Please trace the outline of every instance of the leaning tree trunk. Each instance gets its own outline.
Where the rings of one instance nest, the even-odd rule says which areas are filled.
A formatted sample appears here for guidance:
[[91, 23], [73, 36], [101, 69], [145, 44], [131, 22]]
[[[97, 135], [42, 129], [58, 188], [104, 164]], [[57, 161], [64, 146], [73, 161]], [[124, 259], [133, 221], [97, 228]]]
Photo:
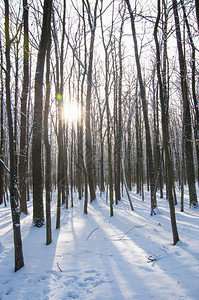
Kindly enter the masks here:
[[43, 80], [45, 59], [48, 41], [50, 34], [51, 13], [52, 5], [52, 0], [44, 0], [43, 16], [43, 20], [42, 31], [37, 60], [37, 64], [35, 78], [35, 92], [34, 111], [33, 128], [32, 151], [32, 164], [33, 186], [33, 224], [37, 227], [41, 227], [44, 223], [43, 195], [42, 174], [42, 151], [41, 147], [42, 141], [42, 130], [43, 108]]
[[22, 249], [21, 233], [20, 228], [20, 213], [17, 200], [16, 174], [16, 166], [14, 148], [14, 142], [13, 123], [11, 107], [10, 81], [10, 72], [11, 68], [10, 55], [10, 50], [13, 40], [10, 40], [9, 33], [9, 1], [5, 0], [5, 27], [6, 49], [6, 103], [8, 123], [9, 133], [9, 141], [10, 163], [10, 199], [12, 216], [13, 228], [14, 238], [15, 260], [15, 271], [17, 271], [24, 266], [23, 254]]
[[190, 206], [193, 205], [194, 207], [198, 205], [196, 190], [195, 184], [195, 180], [194, 163], [193, 155], [192, 132], [192, 127], [191, 122], [190, 107], [188, 91], [188, 87], [186, 73], [186, 62], [182, 46], [181, 34], [179, 18], [178, 12], [177, 1], [173, 0], [173, 9], [175, 21], [176, 36], [177, 44], [179, 59], [180, 74], [181, 82], [182, 95], [183, 105], [184, 120], [185, 148], [186, 168], [187, 178], [189, 189]]

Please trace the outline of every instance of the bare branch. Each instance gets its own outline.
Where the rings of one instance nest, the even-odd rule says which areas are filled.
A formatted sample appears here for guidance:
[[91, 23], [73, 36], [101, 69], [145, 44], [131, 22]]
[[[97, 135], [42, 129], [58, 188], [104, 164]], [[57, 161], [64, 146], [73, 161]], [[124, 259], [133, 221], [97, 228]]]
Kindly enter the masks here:
[[7, 172], [10, 173], [10, 171], [8, 167], [6, 165], [3, 160], [0, 159], [0, 161], [3, 165]]

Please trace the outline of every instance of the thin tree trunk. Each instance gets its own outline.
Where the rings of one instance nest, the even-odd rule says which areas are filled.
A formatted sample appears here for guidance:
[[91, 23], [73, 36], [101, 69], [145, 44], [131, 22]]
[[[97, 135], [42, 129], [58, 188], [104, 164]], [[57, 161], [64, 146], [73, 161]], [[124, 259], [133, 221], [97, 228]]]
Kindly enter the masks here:
[[[61, 44], [60, 63], [60, 93], [62, 96], [63, 98], [64, 90], [64, 49], [65, 31], [65, 26], [66, 8], [66, 0], [63, 0], [63, 20], [62, 35]], [[65, 158], [64, 153], [64, 135], [63, 133], [62, 142], [62, 178], [61, 182], [62, 196], [62, 204], [64, 204], [66, 200], [66, 192], [65, 194], [66, 186], [67, 170], [68, 169], [64, 168], [65, 161], [64, 163]], [[62, 129], [64, 133], [64, 124], [62, 124]]]
[[127, 182], [128, 188], [131, 192], [132, 188], [132, 175], [131, 158], [131, 142], [132, 144], [131, 135], [131, 127], [129, 124], [128, 131], [128, 138], [127, 153], [128, 157], [127, 158], [128, 162], [127, 160]]
[[6, 103], [8, 123], [9, 133], [9, 141], [10, 163], [10, 198], [11, 208], [13, 227], [14, 240], [15, 258], [15, 271], [17, 271], [24, 266], [23, 254], [22, 249], [22, 244], [20, 226], [20, 214], [17, 199], [16, 176], [16, 166], [14, 148], [14, 141], [13, 124], [11, 106], [10, 82], [10, 72], [11, 68], [10, 55], [10, 50], [12, 41], [9, 36], [9, 1], [5, 0], [5, 27], [6, 49]]
[[181, 162], [182, 160], [181, 165], [181, 204], [180, 211], [183, 212], [184, 212], [184, 180], [185, 182], [184, 178], [184, 176], [185, 170], [184, 172], [185, 166], [184, 160], [185, 162], [184, 153], [184, 143], [185, 145], [184, 136], [184, 119], [183, 121], [182, 136], [182, 153]]
[[[4, 160], [3, 159], [4, 153], [4, 126], [3, 128], [4, 120], [3, 106], [4, 90], [3, 74], [3, 70], [1, 67], [0, 74], [1, 83], [0, 92], [0, 159]], [[0, 204], [4, 203], [3, 202], [4, 194], [4, 169], [3, 164], [0, 164]], [[1, 40], [1, 33], [0, 36], [0, 56], [1, 66], [3, 66], [3, 56]]]
[[28, 33], [29, 35], [28, 28], [29, 28], [28, 23], [28, 15], [27, 0], [23, 0], [23, 9], [24, 31], [24, 64], [23, 68], [24, 68], [23, 74], [24, 74], [23, 84], [23, 88], [21, 98], [21, 112], [20, 135], [20, 144], [19, 167], [19, 180], [20, 202], [20, 206], [21, 212], [25, 213], [26, 215], [28, 212], [27, 208], [26, 189], [26, 178], [27, 162], [26, 157], [27, 159], [27, 151], [26, 147], [27, 137], [27, 101], [29, 86], [29, 50]]
[[74, 166], [73, 162], [74, 146], [74, 131], [73, 124], [72, 122], [71, 133], [71, 138], [70, 147], [71, 145], [70, 154], [70, 193], [71, 203], [71, 207], [75, 206], [74, 205], [73, 196], [74, 180], [74, 174], [73, 169], [74, 171], [73, 166]]
[[[15, 168], [16, 168], [15, 172], [17, 177], [16, 177], [16, 182], [18, 185], [18, 176], [17, 176], [18, 172], [18, 150], [17, 152], [18, 136], [17, 132], [18, 130], [18, 103], [19, 85], [19, 39], [21, 38], [17, 39], [16, 38], [15, 52], [15, 88], [14, 99], [15, 97], [14, 106], [14, 143], [15, 161], [16, 165]], [[17, 201], [19, 200], [19, 196], [17, 192]]]
[[103, 127], [103, 115], [100, 115], [100, 193], [104, 192], [105, 191], [104, 180], [104, 142], [102, 129]]
[[[88, 0], [86, 6], [89, 19], [91, 34], [90, 44], [89, 55], [88, 67], [87, 82], [86, 103], [86, 163], [88, 180], [90, 192], [90, 202], [92, 202], [96, 197], [94, 184], [93, 175], [93, 156], [92, 149], [91, 128], [91, 101], [92, 79], [93, 60], [94, 48], [95, 35], [97, 15], [96, 17], [97, 12], [98, 0], [96, 0], [94, 10], [94, 14], [92, 17], [90, 6]], [[84, 0], [82, 1], [85, 2]]]
[[139, 54], [138, 53], [138, 46], [136, 32], [134, 18], [135, 18], [129, 0], [125, 0], [126, 3], [129, 11], [131, 21], [131, 25], [134, 44], [135, 57], [137, 69], [138, 78], [140, 87], [140, 96], [141, 96], [143, 112], [145, 125], [146, 139], [146, 147], [149, 166], [150, 187], [151, 191], [151, 216], [152, 214], [153, 216], [155, 207], [157, 206], [155, 188], [155, 182], [154, 165], [152, 149], [150, 130], [149, 122], [148, 117], [148, 112], [145, 87], [142, 76]]
[[118, 93], [118, 121], [116, 125], [117, 130], [116, 137], [116, 175], [115, 173], [116, 179], [115, 194], [116, 200], [115, 198], [116, 205], [121, 199], [120, 185], [121, 173], [121, 153], [122, 133], [122, 78], [123, 74], [122, 57], [122, 39], [123, 33], [124, 19], [124, 15], [125, 11], [124, 11], [120, 28], [120, 32], [119, 43], [118, 47], [119, 47], [118, 51], [119, 59], [119, 79], [118, 86], [119, 84]]
[[199, 31], [199, 1], [197, 0], [195, 0], [196, 14], [197, 19], [198, 29]]
[[85, 187], [84, 202], [84, 213], [87, 214], [88, 199], [88, 187], [87, 178], [87, 174], [85, 174]]
[[173, 237], [173, 242], [174, 246], [179, 240], [175, 214], [175, 205], [172, 190], [173, 192], [173, 168], [172, 161], [170, 156], [169, 141], [169, 131], [168, 124], [167, 111], [166, 113], [168, 106], [167, 99], [164, 99], [162, 80], [161, 75], [160, 62], [160, 53], [159, 44], [157, 36], [158, 25], [160, 20], [160, 0], [157, 0], [158, 10], [154, 31], [154, 35], [156, 47], [156, 55], [157, 73], [159, 86], [162, 116], [162, 126], [163, 138], [163, 142], [165, 153], [165, 157], [168, 173], [168, 194], [169, 198], [170, 214], [171, 222]]
[[48, 133], [48, 128], [49, 124], [48, 123], [49, 111], [50, 91], [50, 55], [51, 43], [51, 39], [49, 38], [46, 57], [46, 91], [44, 115], [44, 134], [45, 154], [45, 179], [46, 199], [46, 245], [48, 245], [52, 242], [51, 221], [51, 205], [50, 207], [51, 199], [51, 150]]
[[181, 36], [180, 24], [179, 19], [177, 2], [176, 0], [172, 0], [173, 6], [173, 10], [175, 21], [176, 36], [179, 59], [179, 62], [181, 82], [182, 93], [183, 107], [185, 126], [184, 132], [185, 134], [185, 148], [186, 168], [187, 178], [189, 189], [190, 207], [192, 204], [195, 208], [198, 204], [195, 183], [195, 177], [194, 166], [193, 153], [192, 134], [192, 130], [190, 110], [190, 106], [188, 92], [188, 87], [186, 75], [186, 64], [185, 57], [183, 52]]

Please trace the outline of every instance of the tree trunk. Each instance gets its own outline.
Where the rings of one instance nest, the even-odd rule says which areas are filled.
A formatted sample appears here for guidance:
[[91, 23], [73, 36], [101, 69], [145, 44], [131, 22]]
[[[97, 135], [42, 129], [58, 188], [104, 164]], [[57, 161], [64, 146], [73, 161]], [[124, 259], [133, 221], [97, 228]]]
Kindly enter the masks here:
[[9, 33], [9, 1], [5, 0], [5, 27], [6, 49], [6, 103], [8, 123], [9, 133], [9, 141], [10, 163], [10, 198], [11, 208], [13, 227], [14, 238], [15, 260], [15, 271], [17, 271], [24, 266], [23, 254], [22, 249], [21, 233], [20, 228], [20, 214], [17, 199], [16, 176], [16, 166], [14, 148], [14, 141], [13, 124], [11, 106], [10, 82], [10, 72], [11, 68], [10, 55], [10, 50], [12, 41], [10, 40]]
[[[196, 91], [196, 59], [195, 55], [196, 47], [195, 47], [191, 32], [190, 27], [188, 20], [184, 3], [184, 0], [180, 0], [182, 9], [183, 11], [184, 20], [187, 30], [188, 35], [192, 50], [192, 59], [191, 63], [192, 75], [192, 81], [191, 79], [192, 87], [192, 94], [194, 105], [195, 111], [194, 116], [195, 122], [194, 127], [195, 140], [198, 141], [199, 137], [199, 112], [198, 101]], [[198, 166], [197, 170], [198, 182], [199, 184], [199, 148], [197, 145], [196, 150], [196, 154]], [[198, 8], [197, 7], [195, 8], [199, 10], [199, 2], [197, 2]]]
[[115, 198], [116, 205], [121, 199], [120, 185], [121, 173], [121, 152], [122, 132], [122, 77], [123, 73], [122, 58], [122, 40], [123, 32], [124, 20], [124, 16], [122, 16], [122, 20], [120, 29], [119, 46], [118, 44], [119, 50], [118, 48], [119, 62], [119, 73], [118, 92], [118, 121], [116, 125], [116, 155], [116, 175], [115, 173], [116, 179], [115, 194], [116, 200]]
[[[14, 145], [15, 161], [16, 167], [15, 165], [16, 171], [15, 169], [16, 177], [16, 184], [18, 184], [18, 175], [17, 177], [18, 171], [18, 150], [17, 152], [18, 136], [17, 132], [18, 130], [18, 102], [19, 84], [19, 43], [20, 37], [15, 39], [17, 40], [16, 41], [14, 47], [15, 65], [15, 89], [14, 96], [15, 100], [14, 103]], [[19, 200], [19, 196], [17, 192], [17, 201]], [[20, 31], [21, 33], [21, 30]]]
[[[62, 35], [61, 44], [60, 63], [60, 93], [63, 97], [64, 91], [64, 49], [65, 31], [65, 26], [66, 8], [66, 0], [63, 0], [63, 18]], [[64, 148], [65, 147], [64, 140], [65, 142], [64, 135], [64, 128], [65, 124], [62, 124], [63, 137], [62, 138], [62, 178], [61, 184], [62, 194], [62, 203], [63, 205], [66, 201], [66, 186], [67, 170], [68, 169], [64, 168], [65, 163]]]
[[101, 195], [105, 190], [104, 181], [104, 142], [102, 128], [103, 130], [103, 115], [100, 115], [100, 191]]
[[27, 100], [29, 89], [29, 53], [28, 30], [28, 15], [27, 0], [23, 0], [23, 9], [24, 31], [24, 64], [23, 68], [24, 68], [23, 72], [24, 76], [23, 81], [23, 88], [21, 98], [21, 112], [20, 135], [20, 144], [19, 167], [19, 180], [20, 202], [20, 206], [21, 212], [25, 213], [26, 215], [28, 212], [27, 208], [26, 189], [26, 177], [27, 159], [26, 161], [27, 155], [27, 149], [26, 145], [27, 139]]
[[[3, 103], [4, 90], [3, 75], [3, 70], [1, 67], [0, 76], [1, 81], [0, 94], [0, 159], [4, 160], [3, 159], [4, 153], [4, 128], [3, 126], [4, 122]], [[3, 202], [4, 194], [4, 168], [3, 164], [0, 163], [0, 204], [4, 203]], [[0, 37], [0, 56], [1, 66], [3, 66], [3, 55], [1, 41], [1, 34]]]
[[167, 114], [168, 104], [167, 99], [164, 98], [162, 80], [161, 76], [160, 59], [160, 53], [159, 44], [157, 36], [158, 25], [160, 20], [160, 0], [158, 0], [158, 12], [155, 25], [154, 31], [154, 35], [156, 47], [156, 56], [157, 72], [160, 94], [161, 107], [162, 115], [162, 124], [163, 140], [163, 144], [165, 152], [165, 159], [167, 167], [168, 173], [168, 194], [169, 198], [170, 214], [171, 222], [173, 237], [173, 243], [175, 246], [179, 239], [175, 214], [175, 205], [173, 195], [173, 168], [172, 161], [170, 156], [169, 141], [169, 131]]
[[42, 182], [43, 178], [42, 173], [42, 151], [41, 147], [42, 137], [42, 130], [43, 108], [43, 80], [45, 59], [48, 42], [50, 35], [51, 12], [52, 6], [52, 0], [45, 0], [43, 10], [43, 21], [41, 37], [39, 46], [39, 50], [37, 60], [36, 72], [35, 77], [35, 90], [34, 111], [33, 128], [32, 151], [32, 164], [33, 186], [33, 224], [37, 227], [41, 227], [44, 223], [43, 195], [43, 189]]
[[44, 115], [44, 133], [45, 155], [45, 179], [46, 201], [46, 245], [48, 245], [52, 242], [51, 221], [51, 204], [50, 206], [51, 200], [51, 150], [50, 143], [48, 135], [48, 126], [49, 126], [48, 122], [49, 112], [50, 90], [50, 56], [51, 42], [51, 38], [49, 38], [47, 50], [46, 61], [46, 91]]
[[197, 21], [198, 27], [198, 31], [199, 29], [199, 1], [197, 0], [195, 0], [196, 12]]
[[132, 189], [132, 175], [131, 158], [131, 146], [132, 142], [131, 137], [131, 125], [129, 125], [128, 130], [128, 137], [127, 154], [127, 185], [129, 190], [131, 191]]
[[96, 0], [95, 5], [94, 11], [94, 15], [92, 16], [91, 17], [90, 5], [87, 0], [87, 4], [90, 6], [88, 7], [87, 6], [87, 11], [90, 22], [91, 37], [90, 41], [89, 58], [88, 67], [87, 82], [86, 103], [86, 163], [88, 180], [90, 192], [90, 201], [92, 202], [96, 197], [94, 184], [93, 177], [93, 156], [92, 149], [91, 128], [91, 123], [90, 119], [91, 113], [91, 101], [92, 79], [93, 57], [94, 51], [94, 47], [95, 35], [96, 25], [97, 15], [96, 17], [97, 12], [98, 0]]
[[140, 88], [140, 96], [141, 96], [143, 112], [145, 125], [146, 139], [146, 147], [148, 159], [149, 167], [150, 188], [151, 190], [151, 216], [152, 214], [153, 216], [155, 207], [157, 206], [155, 188], [155, 182], [154, 165], [152, 149], [150, 130], [149, 122], [148, 117], [148, 110], [147, 106], [146, 93], [144, 83], [142, 78], [142, 74], [139, 55], [138, 52], [138, 48], [136, 32], [133, 12], [129, 0], [125, 0], [126, 3], [129, 11], [131, 21], [131, 25], [134, 44], [135, 58], [136, 60], [137, 72]]
[[[110, 210], [110, 216], [114, 216], [113, 207], [113, 192], [114, 194], [113, 187], [113, 178], [112, 157], [112, 148], [111, 135], [110, 128], [111, 130], [110, 123], [110, 113], [109, 98], [109, 94], [110, 74], [110, 60], [109, 62], [110, 53], [109, 49], [112, 35], [112, 28], [111, 26], [111, 30], [107, 44], [105, 44], [105, 39], [104, 34], [102, 16], [101, 18], [101, 26], [102, 38], [105, 55], [105, 98], [107, 117], [107, 135], [108, 155], [108, 184], [107, 191], [109, 192]], [[116, 192], [117, 187], [117, 183], [116, 181], [115, 192]], [[116, 159], [118, 158], [116, 154]], [[117, 161], [114, 162], [117, 164]], [[117, 205], [117, 201], [116, 199], [116, 203]], [[118, 146], [117, 144], [116, 147]]]
[[190, 207], [192, 204], [195, 208], [198, 204], [195, 184], [195, 177], [194, 166], [193, 153], [192, 134], [192, 130], [190, 110], [190, 106], [188, 92], [188, 87], [186, 75], [186, 62], [182, 46], [181, 34], [179, 18], [178, 11], [177, 2], [176, 0], [172, 0], [173, 4], [173, 10], [175, 21], [176, 36], [179, 59], [179, 62], [182, 92], [183, 108], [185, 126], [184, 130], [185, 136], [185, 150], [186, 166], [187, 178], [189, 189]]
[[184, 148], [185, 141], [184, 140], [184, 120], [183, 120], [182, 137], [182, 144], [181, 148], [182, 153], [181, 162], [181, 206], [180, 211], [183, 212], [184, 212], [184, 192], [185, 176], [185, 165]]

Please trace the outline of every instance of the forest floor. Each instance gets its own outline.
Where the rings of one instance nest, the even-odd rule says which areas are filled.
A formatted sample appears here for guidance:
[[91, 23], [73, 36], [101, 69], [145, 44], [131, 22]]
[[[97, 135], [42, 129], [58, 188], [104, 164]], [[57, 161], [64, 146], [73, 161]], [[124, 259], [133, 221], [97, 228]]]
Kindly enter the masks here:
[[[114, 204], [114, 217], [109, 217], [109, 203], [107, 203], [105, 194], [101, 197], [97, 193], [97, 200], [88, 205], [88, 215], [83, 214], [83, 200], [79, 200], [74, 195], [74, 207], [67, 210], [62, 206], [61, 210], [61, 226], [60, 230], [55, 230], [56, 218], [56, 195], [53, 196], [52, 205], [52, 231], [53, 241], [51, 245], [45, 246], [45, 226], [39, 229], [32, 226], [32, 201], [28, 202], [29, 215], [21, 215], [21, 229], [23, 241], [23, 250], [25, 266], [14, 274], [14, 260], [13, 237], [10, 206], [0, 205], [0, 300], [36, 300], [45, 300], [49, 299], [62, 300], [70, 299], [95, 300], [113, 299], [118, 300], [126, 299], [131, 300], [146, 300], [153, 299], [158, 300], [199, 299], [199, 209], [189, 208], [187, 187], [185, 187], [185, 212], [180, 212], [180, 204], [176, 206], [176, 215], [180, 240], [176, 246], [172, 246], [172, 236], [168, 202], [165, 198], [161, 199], [157, 193], [158, 207], [158, 212], [156, 216], [150, 217], [150, 194], [145, 191], [145, 202], [133, 190], [131, 193], [134, 211], [130, 210], [128, 201], [125, 195], [116, 207]], [[177, 193], [179, 203], [181, 195]]]

